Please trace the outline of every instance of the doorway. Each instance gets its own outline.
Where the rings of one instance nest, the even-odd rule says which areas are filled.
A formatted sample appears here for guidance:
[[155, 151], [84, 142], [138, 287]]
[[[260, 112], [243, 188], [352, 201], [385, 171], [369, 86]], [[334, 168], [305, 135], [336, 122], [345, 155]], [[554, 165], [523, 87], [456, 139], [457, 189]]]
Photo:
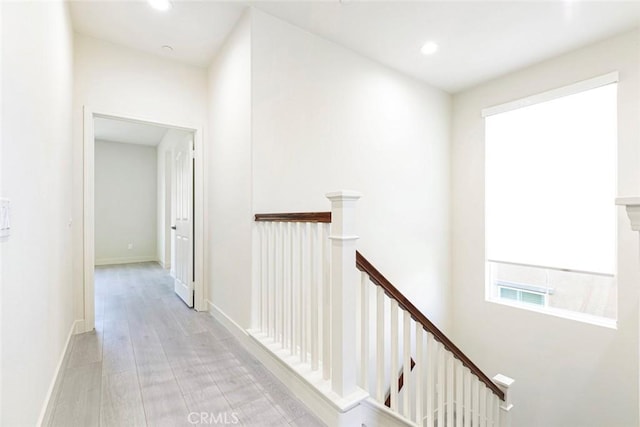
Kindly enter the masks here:
[[[96, 214], [101, 221], [103, 212], [96, 212], [96, 138], [105, 139], [103, 128], [105, 123], [118, 124], [122, 127], [163, 129], [162, 147], [157, 147], [157, 215], [157, 238], [154, 242], [153, 261], [157, 262], [164, 268], [170, 268], [174, 276], [176, 292], [188, 306], [204, 312], [207, 308], [204, 292], [203, 251], [203, 232], [204, 220], [202, 150], [202, 127], [191, 124], [170, 124], [147, 118], [142, 119], [128, 115], [93, 111], [85, 107], [84, 118], [84, 252], [83, 260], [84, 280], [84, 320], [81, 330], [90, 331], [95, 328], [95, 285], [94, 266], [99, 259], [96, 255], [102, 256], [102, 263], [109, 262], [109, 258], [96, 251]], [[138, 248], [133, 238], [128, 235], [115, 245], [126, 257], [113, 256], [112, 261], [136, 262], [148, 260], [149, 254], [125, 258]], [[127, 204], [121, 206], [123, 215], [127, 215]], [[104, 209], [105, 201], [101, 199], [99, 208]], [[129, 226], [129, 230], [133, 230], [144, 227]], [[105, 231], [101, 230], [100, 235], [105, 236]], [[149, 242], [140, 245], [148, 247]]]

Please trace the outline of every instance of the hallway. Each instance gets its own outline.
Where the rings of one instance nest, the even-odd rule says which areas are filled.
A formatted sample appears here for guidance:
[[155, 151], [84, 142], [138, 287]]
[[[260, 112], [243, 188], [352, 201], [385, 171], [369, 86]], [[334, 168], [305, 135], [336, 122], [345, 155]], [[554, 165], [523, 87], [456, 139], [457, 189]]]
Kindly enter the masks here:
[[322, 425], [299, 401], [231, 336], [227, 330], [207, 313], [199, 313], [189, 309], [173, 292], [173, 280], [155, 262], [101, 267], [96, 267], [96, 332], [73, 336], [63, 369], [52, 399], [50, 426], [70, 427], [77, 426], [184, 426], [195, 425], [300, 426], [310, 427]]

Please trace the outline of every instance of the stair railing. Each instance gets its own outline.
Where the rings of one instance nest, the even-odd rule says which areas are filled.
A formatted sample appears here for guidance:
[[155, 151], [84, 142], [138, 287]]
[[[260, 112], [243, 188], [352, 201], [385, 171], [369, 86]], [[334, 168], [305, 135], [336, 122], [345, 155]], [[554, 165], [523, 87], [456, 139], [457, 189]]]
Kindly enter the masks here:
[[[482, 372], [458, 347], [423, 314], [363, 256], [357, 251], [356, 264], [361, 273], [359, 296], [360, 333], [359, 346], [359, 385], [370, 393], [378, 403], [388, 403], [391, 410], [420, 425], [432, 426], [503, 426], [500, 421], [506, 393]], [[398, 372], [402, 360], [403, 394], [398, 382], [392, 380], [388, 397], [383, 393], [389, 373]], [[375, 354], [371, 354], [372, 348], [369, 344], [371, 335], [375, 336]], [[385, 326], [388, 321], [391, 325], [387, 334]], [[415, 357], [415, 368], [411, 370], [411, 362]], [[374, 378], [375, 384], [370, 384], [369, 378]], [[370, 361], [375, 360], [375, 367]]]
[[324, 393], [348, 408], [368, 395], [380, 407], [386, 407], [410, 425], [458, 427], [509, 427], [511, 399], [507, 392], [513, 380], [500, 374], [490, 379], [356, 249], [355, 206], [360, 194], [348, 190], [326, 194], [332, 205], [332, 212], [269, 214], [256, 214], [257, 248], [253, 307], [254, 327], [281, 358], [294, 361], [305, 366], [303, 375]]

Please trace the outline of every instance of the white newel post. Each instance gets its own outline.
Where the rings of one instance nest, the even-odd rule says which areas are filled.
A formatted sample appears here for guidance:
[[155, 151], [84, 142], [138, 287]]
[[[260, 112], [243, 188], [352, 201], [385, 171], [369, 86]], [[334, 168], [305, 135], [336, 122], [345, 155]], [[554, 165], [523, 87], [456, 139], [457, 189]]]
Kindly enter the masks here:
[[512, 398], [512, 393], [510, 392], [510, 388], [514, 382], [513, 379], [501, 374], [499, 374], [493, 377], [494, 382], [504, 393], [505, 400], [501, 402], [500, 409], [500, 427], [511, 427], [511, 411], [513, 407]]
[[630, 221], [631, 229], [634, 231], [638, 232], [640, 237], [640, 195], [635, 197], [622, 197], [616, 198], [615, 205], [623, 206], [625, 207], [627, 215]]
[[332, 216], [330, 233], [331, 249], [331, 388], [339, 397], [346, 397], [355, 392], [357, 383], [356, 372], [356, 341], [356, 287], [358, 279], [355, 263], [356, 242], [358, 237], [355, 233], [355, 207], [357, 201], [361, 196], [358, 192], [342, 190], [326, 194], [332, 205], [331, 210]]

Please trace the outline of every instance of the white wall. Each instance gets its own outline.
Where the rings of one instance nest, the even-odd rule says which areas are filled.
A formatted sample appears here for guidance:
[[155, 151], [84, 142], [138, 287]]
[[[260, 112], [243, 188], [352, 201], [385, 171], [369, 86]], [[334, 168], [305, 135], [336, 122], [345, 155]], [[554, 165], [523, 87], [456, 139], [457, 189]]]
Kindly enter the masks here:
[[74, 287], [78, 317], [83, 318], [83, 275], [82, 270], [83, 226], [82, 222], [83, 202], [83, 132], [83, 106], [87, 106], [94, 111], [141, 119], [162, 124], [190, 127], [202, 126], [206, 115], [206, 95], [207, 81], [205, 69], [182, 64], [85, 36], [76, 33], [75, 38], [74, 74], [74, 108], [73, 112], [74, 128], [73, 211], [77, 226], [74, 232]]
[[[360, 246], [366, 255], [440, 326], [448, 327], [449, 239], [448, 210], [449, 154], [448, 150], [450, 97], [445, 93], [403, 76], [341, 47], [256, 10], [250, 10], [243, 17], [210, 68], [209, 107], [208, 183], [209, 213], [208, 237], [210, 301], [242, 326], [250, 326], [251, 275], [246, 266], [251, 265], [251, 236], [252, 214], [257, 212], [329, 210], [324, 193], [342, 188], [356, 189], [365, 193], [360, 206]], [[402, 257], [396, 255], [400, 243], [404, 247]]]
[[449, 167], [450, 95], [400, 74], [340, 46], [258, 11], [253, 12], [252, 56], [253, 208], [255, 212], [329, 211], [330, 205], [324, 194], [332, 190], [347, 189], [360, 191], [364, 196], [358, 203], [358, 246], [362, 253], [429, 317], [444, 330], [450, 327]]
[[[157, 260], [157, 152], [156, 147], [115, 142], [95, 141], [95, 265], [116, 264]], [[133, 245], [132, 249], [127, 248], [129, 244]]]
[[[618, 212], [618, 329], [614, 330], [487, 302], [484, 298], [484, 123], [480, 113], [481, 109], [614, 71], [620, 71], [618, 107], [619, 120], [618, 189], [620, 195], [640, 195], [640, 87], [640, 34], [633, 32], [584, 48], [490, 82], [455, 96], [453, 114], [453, 196], [452, 209], [453, 231], [453, 297], [455, 342], [488, 374], [503, 373], [516, 379], [515, 394], [514, 425], [520, 427], [536, 426], [561, 427], [639, 426], [638, 411], [638, 333], [638, 282], [638, 236], [632, 232], [622, 208]], [[585, 238], [589, 237], [589, 230], [584, 230]]]
[[251, 265], [251, 217], [252, 213], [251, 162], [251, 34], [249, 13], [244, 13], [209, 69], [209, 133], [206, 144], [208, 216], [205, 244], [208, 257], [205, 261], [209, 300], [242, 327], [250, 327]]
[[[0, 242], [0, 421], [1, 423], [3, 414], [2, 405], [3, 376], [2, 349], [2, 312], [2, 282], [3, 272], [2, 268], [3, 252], [3, 245], [1, 240]], [[2, 164], [2, 147], [4, 144], [3, 132], [1, 130], [3, 128], [2, 124], [3, 120], [2, 106], [4, 102], [2, 96], [3, 76], [2, 55], [0, 50], [0, 167]], [[1, 36], [3, 33], [3, 5], [0, 1], [0, 47], [1, 47], [2, 40]], [[2, 174], [0, 171], [0, 195], [4, 195], [4, 192], [2, 184]]]
[[1, 337], [2, 395], [0, 424], [4, 426], [32, 426], [37, 424], [74, 320], [71, 278], [71, 240], [72, 128], [71, 121], [73, 45], [71, 27], [66, 5], [61, 2], [2, 2], [2, 128], [1, 196], [12, 200], [12, 235], [0, 242], [2, 264]]

